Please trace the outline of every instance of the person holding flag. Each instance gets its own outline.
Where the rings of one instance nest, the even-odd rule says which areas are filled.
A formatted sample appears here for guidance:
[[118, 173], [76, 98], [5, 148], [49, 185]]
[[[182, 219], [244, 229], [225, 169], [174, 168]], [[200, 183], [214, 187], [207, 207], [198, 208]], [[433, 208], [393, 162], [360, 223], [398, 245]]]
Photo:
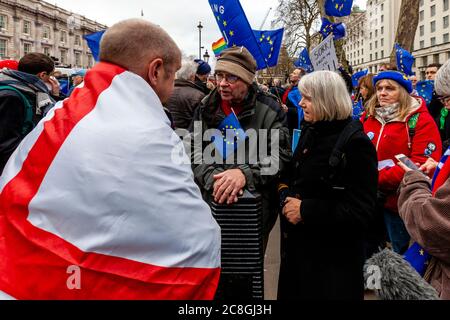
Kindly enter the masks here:
[[[450, 209], [448, 205], [450, 198], [450, 163], [448, 159], [450, 154], [449, 148], [439, 164], [431, 158], [419, 169], [427, 174], [437, 168], [433, 181], [419, 171], [414, 171], [399, 163], [406, 172], [400, 188], [399, 207], [399, 212], [412, 238], [419, 246], [419, 254], [423, 256], [429, 254], [432, 258], [427, 263], [425, 278], [438, 292], [442, 300], [450, 300], [450, 253], [448, 249], [450, 245]], [[450, 61], [448, 61], [436, 75], [436, 92], [442, 96], [446, 109], [450, 104]]]
[[[194, 180], [189, 159], [177, 134], [173, 131], [162, 104], [168, 100], [173, 89], [175, 73], [181, 66], [181, 52], [171, 37], [159, 26], [141, 19], [130, 19], [115, 24], [106, 31], [101, 42], [100, 62], [86, 74], [84, 85], [76, 88], [70, 98], [58, 103], [23, 141], [8, 162], [0, 179], [0, 297], [30, 300], [212, 300], [215, 295], [220, 275], [220, 229]], [[185, 161], [180, 165], [173, 157], [174, 149]]]
[[[275, 209], [279, 207], [276, 195], [276, 178], [290, 158], [290, 140], [288, 130], [286, 126], [286, 115], [279, 104], [273, 96], [260, 91], [254, 81], [256, 69], [256, 61], [245, 47], [234, 47], [223, 51], [218, 59], [215, 70], [217, 87], [210, 95], [205, 98], [197, 109], [193, 119], [194, 123], [190, 130], [203, 141], [205, 132], [211, 129], [218, 129], [219, 134], [214, 136], [212, 140], [204, 142], [200, 153], [195, 151], [193, 165], [195, 178], [203, 193], [204, 199], [209, 203], [227, 204], [231, 205], [237, 202], [239, 196], [245, 190], [262, 194], [262, 201], [264, 248], [267, 243], [269, 234], [277, 217]], [[214, 145], [215, 157], [209, 161], [203, 158], [205, 150]], [[246, 132], [251, 129], [255, 130], [258, 141], [253, 140], [246, 136]], [[246, 155], [241, 163], [239, 156], [243, 150]], [[256, 155], [256, 162], [250, 161], [251, 155]], [[202, 130], [193, 130], [200, 125]], [[272, 150], [272, 145], [277, 146], [277, 150]], [[267, 152], [261, 152], [265, 148]], [[278, 136], [274, 136], [275, 131]]]

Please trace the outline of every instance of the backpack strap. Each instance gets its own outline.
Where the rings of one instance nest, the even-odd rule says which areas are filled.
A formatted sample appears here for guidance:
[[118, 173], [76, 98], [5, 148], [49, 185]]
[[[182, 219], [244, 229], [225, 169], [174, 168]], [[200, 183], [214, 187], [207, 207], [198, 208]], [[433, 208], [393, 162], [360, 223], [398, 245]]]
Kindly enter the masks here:
[[0, 85], [0, 91], [3, 90], [7, 90], [12, 91], [18, 94], [18, 95], [21, 99], [24, 105], [25, 111], [24, 109], [25, 119], [22, 126], [22, 135], [25, 135], [29, 133], [34, 127], [35, 126], [33, 120], [33, 109], [31, 104], [28, 100], [26, 96], [19, 90], [11, 86], [7, 85]]
[[346, 157], [344, 149], [350, 140], [357, 132], [362, 132], [363, 128], [362, 122], [358, 120], [354, 120], [348, 124], [341, 133], [334, 147], [329, 159], [329, 165], [331, 169], [330, 180], [333, 181], [337, 174], [340, 168], [344, 168], [346, 165]]

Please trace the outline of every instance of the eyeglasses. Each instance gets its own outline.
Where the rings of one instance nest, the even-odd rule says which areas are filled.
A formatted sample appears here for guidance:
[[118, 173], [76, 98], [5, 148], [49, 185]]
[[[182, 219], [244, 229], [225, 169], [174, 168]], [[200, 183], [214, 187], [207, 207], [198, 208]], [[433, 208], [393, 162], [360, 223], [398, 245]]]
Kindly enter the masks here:
[[215, 75], [216, 79], [216, 81], [220, 84], [224, 78], [226, 82], [230, 84], [235, 84], [240, 78], [236, 76], [232, 75], [220, 74], [220, 73]]
[[445, 96], [443, 97], [439, 97], [438, 99], [441, 103], [445, 105], [450, 103], [450, 96]]

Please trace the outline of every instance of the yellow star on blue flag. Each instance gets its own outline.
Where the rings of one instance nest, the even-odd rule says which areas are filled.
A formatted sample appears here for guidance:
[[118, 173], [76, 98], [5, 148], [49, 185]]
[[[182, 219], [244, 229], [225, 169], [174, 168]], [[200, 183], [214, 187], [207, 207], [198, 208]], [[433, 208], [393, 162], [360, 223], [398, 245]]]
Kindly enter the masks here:
[[342, 17], [350, 15], [352, 11], [353, 4], [353, 0], [326, 0], [324, 5], [325, 9], [326, 15], [331, 16], [338, 17]]
[[412, 70], [415, 59], [411, 53], [404, 49], [398, 44], [395, 44], [395, 46], [397, 65], [398, 69], [406, 75], [411, 76], [415, 74]]

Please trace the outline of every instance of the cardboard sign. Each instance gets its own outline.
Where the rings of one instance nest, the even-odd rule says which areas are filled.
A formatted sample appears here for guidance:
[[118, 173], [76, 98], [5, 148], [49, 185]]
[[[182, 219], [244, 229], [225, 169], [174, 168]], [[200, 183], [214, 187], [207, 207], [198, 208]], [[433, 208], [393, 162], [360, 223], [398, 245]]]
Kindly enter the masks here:
[[338, 61], [334, 44], [334, 39], [333, 41], [334, 36], [331, 34], [320, 44], [313, 50], [310, 57], [315, 71], [325, 70], [332, 71], [336, 71], [338, 68]]

